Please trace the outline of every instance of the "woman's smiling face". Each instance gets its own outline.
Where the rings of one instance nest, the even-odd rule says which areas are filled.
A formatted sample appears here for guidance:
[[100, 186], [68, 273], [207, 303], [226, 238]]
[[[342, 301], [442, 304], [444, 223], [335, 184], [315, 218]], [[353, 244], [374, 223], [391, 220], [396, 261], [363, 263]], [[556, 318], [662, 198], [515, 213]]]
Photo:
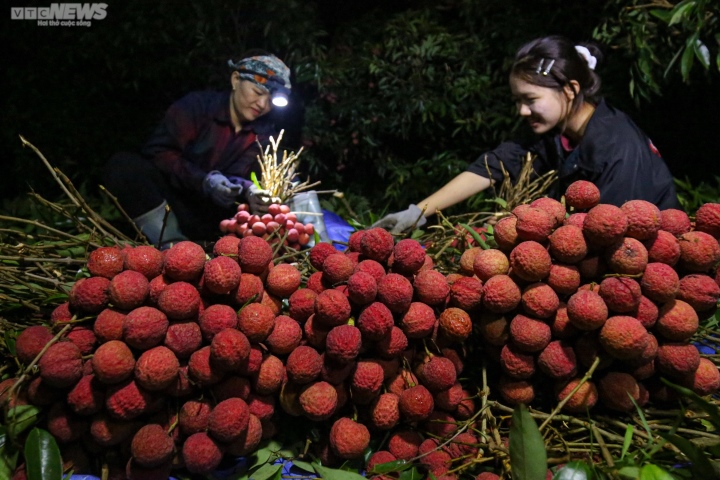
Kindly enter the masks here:
[[537, 134], [544, 134], [566, 121], [570, 113], [572, 104], [572, 95], [565, 91], [559, 91], [550, 88], [538, 86], [511, 75], [510, 82], [511, 92], [520, 116], [526, 118], [533, 131]]

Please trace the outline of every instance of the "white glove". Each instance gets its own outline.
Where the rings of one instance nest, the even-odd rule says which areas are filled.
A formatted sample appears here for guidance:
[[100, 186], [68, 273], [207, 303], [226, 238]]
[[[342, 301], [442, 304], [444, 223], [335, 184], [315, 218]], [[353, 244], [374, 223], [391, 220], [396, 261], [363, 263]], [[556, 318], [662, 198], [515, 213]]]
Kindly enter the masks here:
[[272, 203], [280, 203], [280, 199], [276, 197], [272, 197], [269, 191], [259, 188], [256, 184], [252, 184], [245, 190], [245, 194], [249, 209], [252, 214], [263, 214], [268, 212], [268, 206]]
[[205, 177], [202, 184], [203, 192], [206, 196], [210, 197], [216, 205], [226, 208], [232, 206], [241, 190], [242, 187], [233, 183], [224, 175], [218, 171], [210, 171]]
[[408, 209], [398, 212], [389, 214], [384, 217], [372, 225], [373, 228], [377, 227], [384, 228], [395, 234], [398, 234], [414, 226], [421, 227], [427, 222], [426, 218], [422, 215], [421, 209], [414, 204], [411, 204]]

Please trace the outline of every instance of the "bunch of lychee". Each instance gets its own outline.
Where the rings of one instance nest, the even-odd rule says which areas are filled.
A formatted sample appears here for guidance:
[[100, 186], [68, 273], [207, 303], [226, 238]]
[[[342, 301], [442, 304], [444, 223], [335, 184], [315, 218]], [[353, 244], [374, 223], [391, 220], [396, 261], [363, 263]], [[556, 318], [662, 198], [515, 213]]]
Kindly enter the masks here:
[[268, 213], [260, 215], [251, 213], [247, 204], [238, 205], [236, 214], [231, 218], [222, 220], [219, 225], [220, 231], [225, 234], [235, 235], [241, 238], [252, 235], [267, 239], [272, 242], [282, 241], [285, 245], [297, 250], [309, 243], [315, 232], [314, 225], [310, 223], [303, 224], [298, 221], [297, 216], [288, 205], [273, 203], [268, 206]]
[[423, 459], [426, 469], [438, 475], [447, 470], [458, 452], [468, 462], [478, 440], [468, 432], [441, 449], [437, 444], [476, 412], [473, 397], [458, 381], [464, 367], [459, 347], [472, 331], [470, 316], [454, 298], [467, 295], [453, 292], [444, 275], [437, 271], [419, 243], [413, 239], [398, 242], [384, 229], [372, 229], [354, 234], [346, 254], [323, 242], [308, 251], [309, 262], [316, 271], [305, 280], [296, 265], [272, 262], [272, 246], [259, 236], [224, 236], [217, 241], [210, 256], [196, 243], [183, 241], [162, 252], [150, 246], [99, 248], [91, 253], [86, 266], [91, 276], [75, 282], [67, 302], [54, 309], [48, 326], [31, 326], [17, 336], [17, 358], [26, 366], [50, 344], [39, 359], [37, 377], [19, 387], [13, 402], [48, 407], [46, 427], [58, 440], [64, 460], [78, 473], [98, 473], [91, 459], [109, 458], [111, 470], [129, 478], [167, 478], [174, 469], [205, 476], [220, 468], [221, 462], [252, 453], [262, 439], [273, 437], [282, 428], [284, 415], [299, 416], [326, 430], [326, 441], [316, 445], [315, 455], [330, 467], [362, 456], [372, 436], [390, 435], [386, 451], [395, 458], [412, 458], [429, 447], [439, 451]]
[[[661, 376], [705, 396], [720, 388], [720, 373], [710, 359], [702, 357], [691, 341], [701, 324], [715, 312], [720, 294], [717, 272], [720, 255], [720, 204], [705, 204], [696, 212], [694, 224], [685, 212], [674, 209], [661, 210], [644, 200], [629, 200], [620, 207], [600, 203], [600, 192], [591, 182], [579, 181], [568, 186], [563, 203], [546, 197], [518, 207], [494, 226], [494, 239], [499, 249], [466, 249], [459, 263], [463, 278], [476, 278], [483, 283], [482, 307], [474, 316], [489, 356], [497, 361], [502, 372], [497, 386], [502, 398], [510, 404], [531, 403], [539, 396], [565, 401], [564, 410], [579, 413], [594, 407], [599, 399], [606, 408], [627, 412], [635, 408], [630, 397], [641, 407], [651, 401], [662, 403], [677, 399], [676, 392], [660, 381]], [[566, 399], [580, 383], [584, 372], [596, 363], [592, 380], [585, 382], [570, 398]]]

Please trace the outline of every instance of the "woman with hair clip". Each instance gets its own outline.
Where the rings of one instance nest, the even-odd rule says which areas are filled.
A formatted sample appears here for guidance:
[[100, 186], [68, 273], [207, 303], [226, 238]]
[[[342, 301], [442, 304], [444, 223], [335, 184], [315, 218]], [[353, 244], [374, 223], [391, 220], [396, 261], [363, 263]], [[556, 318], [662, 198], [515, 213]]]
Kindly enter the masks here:
[[533, 166], [538, 175], [556, 169], [559, 177], [547, 193], [550, 197], [559, 198], [571, 182], [582, 179], [593, 182], [601, 191], [601, 202], [619, 206], [631, 199], [647, 200], [662, 209], [679, 207], [672, 176], [655, 146], [627, 115], [607, 104], [600, 94], [601, 81], [595, 70], [602, 58], [599, 48], [591, 44], [578, 45], [561, 36], [548, 36], [528, 42], [517, 51], [510, 75], [510, 88], [520, 116], [526, 119], [534, 135], [529, 141], [506, 142], [475, 160], [467, 169], [430, 196], [405, 210], [389, 214], [374, 225], [399, 233], [414, 225], [421, 226], [438, 210], [452, 206], [486, 189], [493, 183], [503, 181], [501, 161], [513, 181], [517, 179], [528, 152], [535, 156]]
[[[230, 217], [236, 213], [235, 202], [246, 201], [253, 213], [266, 211], [270, 198], [250, 180], [252, 173], [260, 174], [257, 157], [261, 152], [258, 143], [265, 147], [272, 135], [277, 139], [278, 131], [268, 116], [272, 108], [286, 106], [291, 86], [289, 69], [278, 57], [261, 50], [248, 51], [236, 61], [229, 60], [229, 89], [221, 91], [200, 91], [190, 93], [173, 103], [139, 154], [119, 152], [110, 159], [104, 173], [105, 187], [117, 197], [121, 205], [151, 243], [157, 244], [162, 234], [163, 248], [181, 240], [208, 240], [222, 219]], [[171, 210], [166, 219], [165, 208], [168, 204]]]

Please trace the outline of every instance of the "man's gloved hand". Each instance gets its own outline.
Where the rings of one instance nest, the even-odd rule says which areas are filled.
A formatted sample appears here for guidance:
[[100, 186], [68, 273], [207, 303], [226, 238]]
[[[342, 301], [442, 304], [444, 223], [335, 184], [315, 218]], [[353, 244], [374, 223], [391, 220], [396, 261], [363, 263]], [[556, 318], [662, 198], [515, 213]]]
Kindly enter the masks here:
[[275, 197], [271, 197], [270, 192], [260, 188], [256, 185], [252, 183], [245, 191], [245, 195], [248, 205], [250, 213], [261, 215], [268, 212], [268, 206], [272, 203], [279, 203], [280, 199]]
[[203, 192], [206, 196], [210, 197], [215, 204], [222, 207], [227, 208], [231, 207], [236, 200], [236, 197], [241, 193], [242, 187], [233, 183], [224, 175], [218, 171], [210, 171], [205, 177], [202, 184]]
[[384, 228], [395, 234], [401, 233], [414, 225], [418, 227], [423, 226], [427, 221], [423, 215], [421, 209], [414, 204], [411, 204], [408, 209], [398, 212], [389, 214], [384, 217], [372, 225], [373, 228], [376, 227]]

